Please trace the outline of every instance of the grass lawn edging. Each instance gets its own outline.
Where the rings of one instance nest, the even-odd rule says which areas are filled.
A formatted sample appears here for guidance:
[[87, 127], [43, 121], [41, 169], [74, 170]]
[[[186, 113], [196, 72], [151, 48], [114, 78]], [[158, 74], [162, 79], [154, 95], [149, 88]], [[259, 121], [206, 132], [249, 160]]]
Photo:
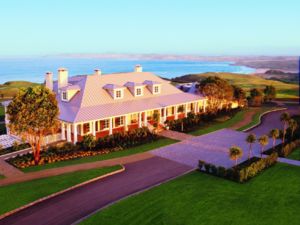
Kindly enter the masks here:
[[65, 193], [88, 184], [105, 178], [116, 174], [121, 173], [125, 171], [125, 167], [123, 165], [119, 165], [122, 167], [119, 169], [114, 171], [100, 176], [78, 184], [57, 192], [41, 198], [25, 205], [10, 211], [1, 215], [0, 216], [0, 220], [4, 218], [14, 214], [20, 211], [30, 207], [47, 200], [49, 199]]
[[274, 109], [266, 111], [261, 114], [260, 114], [258, 123], [257, 123], [252, 126], [242, 130], [240, 131], [246, 132], [251, 130], [255, 128], [261, 124], [262, 122], [262, 117], [267, 114], [273, 112], [287, 110], [287, 108], [276, 108], [278, 109]]

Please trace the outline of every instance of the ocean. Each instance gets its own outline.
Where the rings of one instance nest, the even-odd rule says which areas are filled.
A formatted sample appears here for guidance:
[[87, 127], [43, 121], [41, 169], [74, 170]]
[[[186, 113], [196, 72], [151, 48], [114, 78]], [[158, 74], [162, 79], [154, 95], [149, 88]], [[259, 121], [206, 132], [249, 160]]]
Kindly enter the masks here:
[[234, 65], [230, 62], [212, 62], [190, 61], [167, 61], [161, 60], [157, 61], [151, 60], [114, 60], [77, 58], [50, 58], [47, 57], [43, 58], [10, 59], [0, 59], [0, 84], [9, 81], [14, 81], [18, 80], [36, 82], [40, 83], [44, 81], [44, 76], [45, 72], [50, 71], [54, 73], [54, 77], [56, 80], [57, 70], [60, 67], [68, 68], [70, 76], [85, 74], [92, 74], [95, 68], [101, 69], [103, 74], [119, 72], [128, 72], [133, 71], [135, 65], [139, 64], [143, 66], [143, 71], [149, 71], [166, 78], [172, 78], [188, 74], [211, 72], [226, 72], [247, 74], [255, 72], [255, 69], [243, 66], [238, 66]]

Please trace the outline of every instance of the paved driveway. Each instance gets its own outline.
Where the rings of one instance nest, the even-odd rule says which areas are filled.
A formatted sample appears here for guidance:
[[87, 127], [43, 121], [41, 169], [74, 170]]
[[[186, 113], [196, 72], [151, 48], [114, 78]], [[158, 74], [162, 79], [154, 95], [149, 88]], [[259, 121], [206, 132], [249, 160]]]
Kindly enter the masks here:
[[23, 210], [13, 215], [0, 220], [0, 224], [6, 225], [13, 224], [19, 225], [23, 224], [46, 225], [62, 225], [71, 224], [99, 209], [111, 203], [129, 195], [158, 184], [172, 178], [190, 171], [193, 168], [169, 160], [158, 157], [153, 157], [148, 159], [125, 165], [125, 172], [102, 179], [55, 197], [42, 202], [29, 208]]
[[[172, 145], [167, 146], [154, 150], [149, 153], [184, 164], [196, 168], [198, 164], [199, 159], [206, 161], [204, 162], [212, 163], [218, 166], [222, 166], [226, 168], [232, 167], [233, 161], [229, 159], [229, 149], [232, 145], [236, 145], [242, 148], [244, 152], [243, 157], [239, 161], [239, 162], [247, 160], [248, 149], [248, 145], [245, 141], [247, 133], [237, 131], [229, 129], [223, 129], [215, 132], [204, 135], [197, 137], [192, 138]], [[260, 145], [256, 143], [253, 147], [254, 154], [258, 155], [260, 152]], [[270, 140], [270, 142], [266, 149], [270, 148], [272, 145]], [[279, 140], [276, 142], [279, 143]]]

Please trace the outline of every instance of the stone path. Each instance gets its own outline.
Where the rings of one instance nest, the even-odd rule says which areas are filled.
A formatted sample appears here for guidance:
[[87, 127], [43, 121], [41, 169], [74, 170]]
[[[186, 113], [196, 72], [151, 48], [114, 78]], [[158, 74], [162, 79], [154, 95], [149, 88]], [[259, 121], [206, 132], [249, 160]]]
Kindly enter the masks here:
[[[2, 159], [0, 159], [0, 174], [5, 176], [7, 178], [9, 177], [22, 176], [24, 173], [13, 166], [9, 164]], [[0, 179], [3, 180], [7, 180], [5, 179]]]
[[187, 140], [194, 137], [195, 136], [191, 135], [180, 132], [169, 130], [163, 130], [163, 131], [159, 133], [159, 135], [164, 137], [176, 140], [182, 141]]
[[289, 159], [287, 158], [283, 158], [279, 157], [278, 160], [279, 162], [286, 163], [291, 165], [300, 166], [300, 161], [296, 160]]

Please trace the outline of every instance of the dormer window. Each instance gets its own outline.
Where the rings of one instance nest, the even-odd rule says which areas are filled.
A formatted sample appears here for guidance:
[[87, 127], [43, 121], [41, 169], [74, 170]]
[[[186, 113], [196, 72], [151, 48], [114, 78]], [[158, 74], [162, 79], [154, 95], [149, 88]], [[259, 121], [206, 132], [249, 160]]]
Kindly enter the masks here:
[[137, 96], [141, 96], [142, 94], [142, 88], [136, 88], [136, 92], [135, 95]]
[[123, 92], [122, 94], [123, 90], [115, 90], [115, 99], [119, 99], [123, 98]]
[[159, 94], [160, 92], [160, 86], [158, 85], [156, 85], [152, 88], [154, 89], [153, 92], [155, 94]]
[[62, 93], [62, 100], [64, 101], [68, 101], [68, 98], [67, 93], [68, 92], [64, 91]]

